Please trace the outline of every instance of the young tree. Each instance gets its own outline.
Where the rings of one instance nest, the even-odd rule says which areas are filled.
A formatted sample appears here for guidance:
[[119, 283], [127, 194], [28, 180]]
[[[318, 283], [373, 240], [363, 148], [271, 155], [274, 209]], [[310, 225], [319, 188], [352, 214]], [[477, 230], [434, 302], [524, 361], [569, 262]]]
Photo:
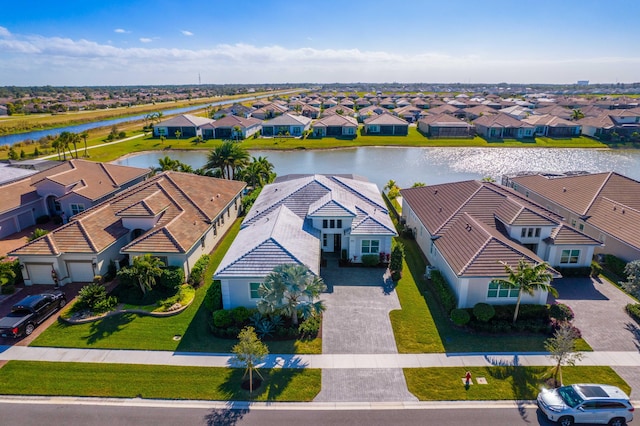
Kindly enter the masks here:
[[427, 186], [426, 185], [426, 183], [422, 182], [415, 182], [412, 184], [412, 188], [423, 187]]
[[80, 136], [83, 140], [84, 144], [84, 157], [88, 157], [87, 148], [87, 141], [89, 134], [87, 131], [83, 131], [80, 135]]
[[547, 339], [544, 344], [545, 349], [550, 353], [550, 358], [556, 362], [554, 369], [554, 384], [562, 386], [562, 378], [561, 365], [568, 365], [572, 366], [582, 358], [583, 354], [576, 351], [576, 340], [580, 337], [578, 331], [568, 322], [563, 322], [552, 337]]
[[518, 289], [518, 295], [513, 320], [514, 325], [517, 319], [522, 295], [524, 293], [532, 296], [537, 291], [547, 291], [557, 297], [558, 292], [549, 284], [553, 277], [549, 270], [549, 265], [545, 262], [534, 265], [532, 265], [521, 257], [516, 268], [512, 268], [507, 262], [500, 261], [508, 275], [508, 279], [495, 279], [491, 282], [512, 289]]
[[282, 311], [285, 315], [290, 316], [293, 325], [298, 325], [298, 312], [302, 313], [303, 318], [307, 318], [323, 311], [325, 306], [321, 300], [315, 301], [326, 288], [322, 278], [315, 275], [304, 265], [294, 264], [284, 264], [275, 266], [257, 290], [261, 298], [257, 305], [259, 311], [264, 314]]
[[36, 239], [49, 233], [49, 231], [44, 229], [38, 228], [36, 228], [32, 233], [31, 235], [27, 237], [27, 241], [30, 242]]
[[156, 283], [156, 279], [162, 275], [162, 261], [148, 253], [143, 255], [134, 257], [133, 260], [132, 265], [126, 268], [135, 278], [143, 294], [152, 289]]
[[233, 346], [232, 351], [240, 362], [245, 365], [246, 369], [243, 378], [249, 373], [249, 379], [250, 393], [252, 393], [253, 387], [253, 374], [254, 370], [262, 379], [262, 377], [257, 369], [257, 365], [268, 355], [268, 349], [266, 345], [259, 340], [253, 327], [247, 326], [238, 335], [239, 342]]
[[403, 267], [404, 251], [404, 247], [402, 243], [396, 242], [392, 250], [390, 257], [389, 269], [391, 272], [393, 281], [398, 281], [401, 277]]

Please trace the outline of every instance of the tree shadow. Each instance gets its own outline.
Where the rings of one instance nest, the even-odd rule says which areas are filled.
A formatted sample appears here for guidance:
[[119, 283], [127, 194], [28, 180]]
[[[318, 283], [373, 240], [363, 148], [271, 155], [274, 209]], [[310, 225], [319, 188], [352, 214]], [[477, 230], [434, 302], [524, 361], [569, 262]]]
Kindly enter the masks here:
[[213, 409], [210, 414], [207, 414], [204, 418], [205, 424], [209, 426], [230, 426], [235, 425], [250, 411], [247, 404], [231, 401], [227, 403], [227, 407], [219, 409]]
[[124, 313], [122, 314], [113, 315], [91, 323], [90, 328], [90, 334], [86, 338], [87, 344], [93, 344], [101, 340], [109, 337], [115, 333], [123, 330], [127, 324], [128, 324], [134, 319], [136, 315], [131, 313]]
[[626, 329], [632, 333], [633, 337], [633, 342], [635, 346], [639, 351], [640, 349], [640, 329], [636, 323], [631, 322], [627, 322], [625, 325], [625, 329]]
[[518, 412], [521, 418], [528, 423], [531, 422], [528, 418], [527, 409], [528, 402], [536, 398], [540, 387], [542, 377], [548, 372], [548, 368], [544, 367], [524, 367], [519, 364], [519, 358], [516, 354], [511, 362], [502, 358], [493, 358], [489, 356], [484, 357], [493, 367], [488, 367], [487, 370], [492, 377], [501, 380], [512, 378], [512, 388]]
[[[263, 379], [259, 388], [255, 389], [251, 393], [241, 387], [242, 382], [246, 380], [244, 368], [232, 368], [232, 372], [227, 381], [219, 385], [218, 390], [228, 396], [227, 399], [233, 401], [265, 401], [270, 402], [279, 401], [283, 392], [285, 392], [292, 380], [305, 371], [301, 368], [278, 368], [274, 369], [262, 368], [258, 370]], [[258, 374], [254, 373], [254, 379]]]

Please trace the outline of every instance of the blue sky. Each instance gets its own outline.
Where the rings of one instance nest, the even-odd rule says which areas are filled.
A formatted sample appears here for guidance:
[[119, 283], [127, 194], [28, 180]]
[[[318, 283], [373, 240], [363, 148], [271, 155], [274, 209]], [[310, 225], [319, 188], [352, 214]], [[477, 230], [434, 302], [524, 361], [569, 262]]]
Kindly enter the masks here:
[[640, 82], [640, 32], [637, 26], [640, 9], [639, 0], [538, 0], [530, 2], [515, 0], [351, 0], [311, 2], [306, 0], [190, 0], [174, 1], [160, 0], [52, 1], [36, 0], [25, 3], [13, 1], [3, 4], [0, 19], [0, 85], [91, 85], [198, 84], [198, 74], [203, 83], [361, 82], [570, 83], [584, 79], [595, 83]]

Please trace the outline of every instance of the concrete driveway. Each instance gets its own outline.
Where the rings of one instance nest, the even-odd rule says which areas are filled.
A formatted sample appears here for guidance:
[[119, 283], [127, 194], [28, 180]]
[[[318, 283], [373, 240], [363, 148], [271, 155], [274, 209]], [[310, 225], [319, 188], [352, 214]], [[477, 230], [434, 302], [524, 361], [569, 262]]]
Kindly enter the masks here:
[[[629, 303], [637, 302], [606, 280], [583, 278], [564, 278], [553, 282], [559, 293], [558, 302], [565, 303], [573, 309], [575, 316], [574, 323], [581, 330], [583, 337], [595, 351], [640, 351], [640, 329], [637, 323], [627, 315], [624, 308]], [[631, 398], [636, 400], [640, 399], [640, 367], [618, 366], [613, 365], [613, 369], [632, 387]]]
[[[389, 311], [400, 308], [400, 304], [391, 282], [384, 269], [358, 267], [340, 268], [336, 259], [331, 259], [328, 266], [320, 272], [329, 290], [321, 296], [327, 308], [324, 314], [322, 336], [323, 354], [389, 354], [398, 353], [389, 317]], [[358, 369], [345, 367], [345, 368], [322, 369], [322, 389], [314, 401], [334, 402], [347, 401], [365, 402], [388, 401], [417, 401], [415, 397], [408, 392], [403, 372], [401, 368], [384, 368]]]

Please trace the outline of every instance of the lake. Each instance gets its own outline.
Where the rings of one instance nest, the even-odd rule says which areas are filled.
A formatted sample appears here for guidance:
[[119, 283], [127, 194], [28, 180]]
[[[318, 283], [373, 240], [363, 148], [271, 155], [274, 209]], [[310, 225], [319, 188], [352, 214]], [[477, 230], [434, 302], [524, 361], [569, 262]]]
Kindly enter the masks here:
[[[273, 164], [278, 175], [297, 173], [349, 173], [364, 176], [382, 188], [391, 178], [401, 187], [409, 187], [415, 182], [423, 182], [429, 185], [457, 181], [490, 177], [500, 182], [501, 176], [522, 171], [549, 172], [581, 171], [594, 172], [614, 171], [640, 181], [640, 150], [562, 149], [532, 148], [438, 148], [363, 147], [358, 148], [327, 150], [266, 151], [251, 151], [251, 156], [264, 156]], [[119, 164], [145, 168], [158, 165], [158, 159], [167, 155], [195, 168], [203, 167], [208, 151], [160, 151], [135, 154], [113, 162]]]

